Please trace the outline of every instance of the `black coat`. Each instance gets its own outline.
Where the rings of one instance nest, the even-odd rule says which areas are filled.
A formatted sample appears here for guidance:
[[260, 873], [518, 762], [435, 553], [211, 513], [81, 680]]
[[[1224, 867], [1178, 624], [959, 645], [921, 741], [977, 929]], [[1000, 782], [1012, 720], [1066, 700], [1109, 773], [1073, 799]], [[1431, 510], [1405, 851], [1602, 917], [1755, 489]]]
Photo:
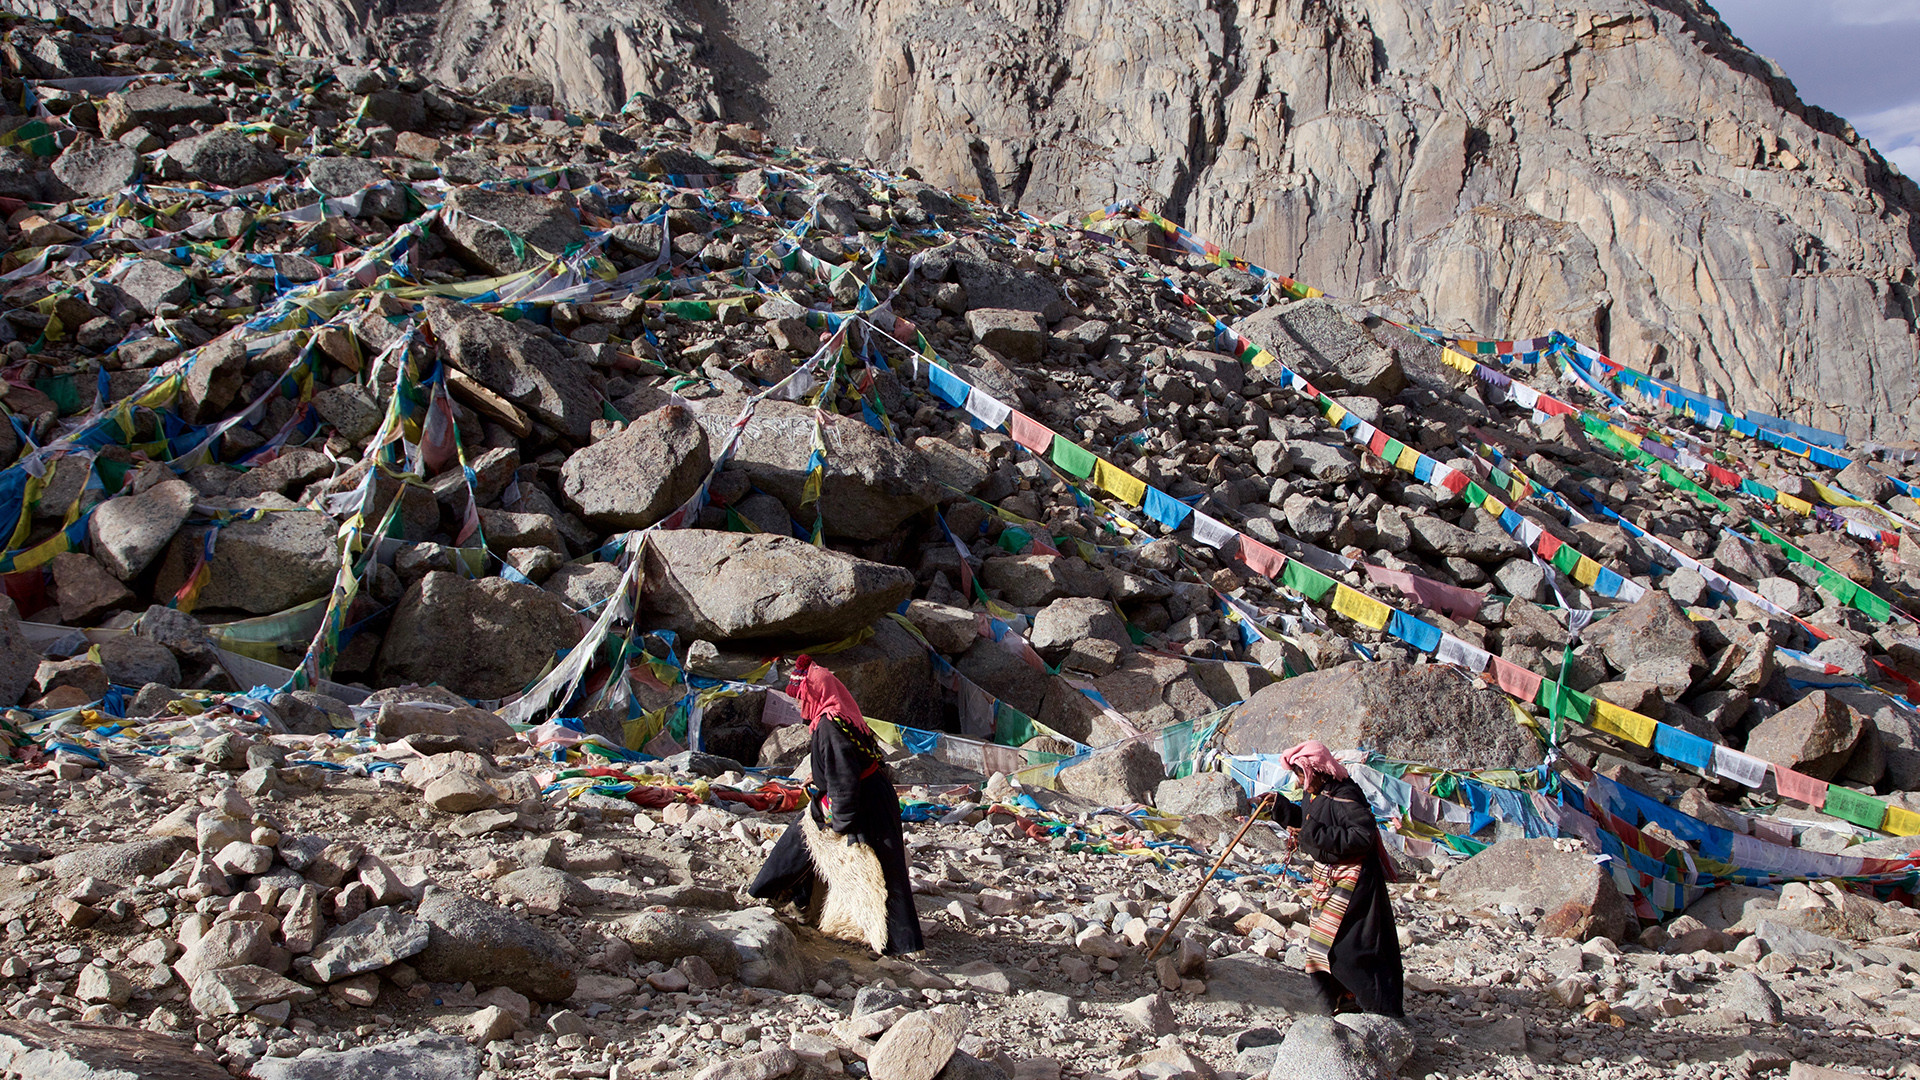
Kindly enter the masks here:
[[1329, 953], [1329, 967], [1340, 986], [1354, 995], [1363, 1011], [1397, 1017], [1403, 1015], [1404, 982], [1401, 953], [1373, 813], [1359, 784], [1351, 780], [1330, 781], [1318, 796], [1309, 797], [1303, 807], [1276, 796], [1275, 819], [1283, 825], [1300, 828], [1300, 849], [1312, 859], [1326, 865], [1360, 864], [1362, 871]]
[[[814, 727], [810, 745], [813, 782], [832, 813], [823, 823], [841, 835], [852, 835], [872, 849], [881, 866], [887, 888], [888, 955], [918, 951], [924, 944], [911, 889], [907, 855], [892, 774], [887, 766], [828, 717]], [[778, 902], [791, 899], [804, 907], [812, 894], [814, 867], [797, 821], [780, 838], [749, 890], [751, 896]], [[816, 798], [804, 812], [818, 812], [822, 803]]]

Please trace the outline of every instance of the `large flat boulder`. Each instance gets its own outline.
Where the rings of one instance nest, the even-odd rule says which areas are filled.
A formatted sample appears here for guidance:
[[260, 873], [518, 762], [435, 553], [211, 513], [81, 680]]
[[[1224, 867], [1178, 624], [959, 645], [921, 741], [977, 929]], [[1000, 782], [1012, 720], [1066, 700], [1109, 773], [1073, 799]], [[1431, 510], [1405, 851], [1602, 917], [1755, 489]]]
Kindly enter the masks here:
[[0, 708], [16, 705], [32, 685], [43, 657], [40, 649], [34, 647], [27, 637], [15, 604], [11, 597], [0, 596]]
[[63, 1080], [229, 1080], [232, 1074], [212, 1058], [196, 1055], [190, 1040], [131, 1026], [85, 1023], [64, 1023], [56, 1026], [35, 1021], [0, 1019], [0, 1076], [52, 1078]]
[[1158, 753], [1141, 741], [1128, 741], [1116, 749], [1097, 752], [1081, 762], [1062, 769], [1058, 775], [1062, 787], [1070, 793], [1106, 806], [1119, 807], [1134, 803], [1152, 804], [1165, 775], [1165, 767]]
[[[1819, 779], [1832, 779], [1846, 767], [1872, 726], [1838, 695], [1817, 689], [1794, 704], [1765, 719], [1748, 734], [1746, 753]], [[1873, 730], [1872, 736], [1877, 742], [1878, 732]]]
[[222, 128], [181, 140], [168, 147], [165, 154], [186, 176], [226, 187], [241, 187], [266, 181], [286, 172], [290, 164], [283, 155], [235, 128]]
[[649, 538], [644, 587], [648, 624], [719, 642], [779, 639], [800, 642], [828, 642], [851, 635], [897, 606], [910, 595], [914, 581], [910, 571], [819, 548], [790, 537], [691, 530], [655, 532]]
[[423, 1034], [392, 1041], [335, 1050], [310, 1049], [293, 1058], [264, 1057], [251, 1071], [256, 1080], [330, 1080], [352, 1076], [353, 1080], [471, 1080], [481, 1073], [480, 1047], [470, 1045], [458, 1035]]
[[1463, 681], [1446, 666], [1355, 662], [1274, 683], [1254, 695], [1241, 709], [1225, 739], [1233, 753], [1277, 753], [1305, 739], [1318, 739], [1336, 750], [1366, 747], [1391, 757], [1456, 769], [1531, 767], [1543, 760], [1537, 739], [1518, 724], [1504, 694]]
[[89, 536], [95, 558], [113, 575], [125, 582], [140, 575], [166, 547], [191, 512], [196, 492], [184, 480], [165, 480], [142, 492], [108, 499], [97, 507], [89, 521]]
[[[329, 594], [339, 568], [335, 523], [325, 515], [308, 509], [270, 512], [257, 519], [224, 526], [216, 537], [208, 580], [198, 598], [200, 610], [236, 609], [254, 614], [272, 614]], [[205, 528], [191, 526], [176, 533], [164, 556], [156, 584], [155, 595], [171, 596], [187, 581], [204, 549]]]
[[1266, 308], [1238, 322], [1236, 330], [1312, 381], [1317, 388], [1329, 392], [1343, 392], [1387, 400], [1394, 398], [1408, 383], [1395, 350], [1382, 346], [1365, 327], [1345, 314], [1331, 301], [1315, 298]]
[[142, 86], [106, 95], [100, 105], [100, 130], [107, 139], [116, 139], [138, 126], [159, 130], [196, 121], [211, 124], [223, 123], [227, 118], [226, 109], [210, 101], [169, 86]]
[[697, 492], [712, 465], [707, 435], [696, 419], [684, 410], [667, 405], [631, 422], [618, 434], [575, 452], [561, 467], [562, 488], [567, 501], [588, 521], [613, 529], [637, 529], [652, 525], [679, 507]]
[[1663, 590], [1649, 590], [1639, 601], [1609, 616], [1584, 635], [1586, 640], [1601, 646], [1609, 663], [1621, 672], [1632, 672], [1636, 667], [1667, 661], [1682, 662], [1696, 676], [1706, 671], [1706, 657], [1698, 642], [1698, 631], [1683, 609]]
[[502, 985], [539, 1002], [561, 1001], [571, 996], [576, 987], [575, 962], [569, 959], [559, 942], [545, 931], [499, 907], [447, 889], [430, 887], [417, 908], [417, 917], [429, 925], [428, 945], [411, 962], [423, 979], [433, 982], [471, 983], [482, 990]]
[[511, 695], [539, 676], [557, 651], [575, 645], [582, 632], [579, 618], [562, 599], [538, 587], [497, 578], [470, 580], [442, 570], [426, 574], [401, 600], [381, 647], [377, 675], [387, 686], [406, 683], [437, 684], [471, 699], [491, 700]]
[[466, 187], [454, 190], [447, 198], [435, 228], [455, 252], [477, 268], [494, 275], [505, 275], [543, 264], [546, 260], [541, 251], [557, 256], [586, 238], [574, 209], [549, 196]]
[[600, 398], [592, 386], [590, 366], [565, 354], [537, 333], [461, 303], [434, 302], [428, 305], [428, 322], [450, 362], [481, 384], [529, 411], [533, 416], [580, 444], [589, 441], [592, 421], [601, 417]]
[[1629, 910], [1626, 900], [1612, 880], [1585, 851], [1560, 851], [1551, 839], [1511, 840], [1496, 844], [1446, 872], [1440, 885], [1455, 905], [1494, 908], [1510, 903], [1524, 912], [1535, 910], [1545, 913], [1537, 931], [1541, 936], [1586, 940], [1601, 936], [1617, 941], [1626, 941]]
[[[893, 534], [903, 521], [933, 505], [939, 494], [925, 457], [895, 443], [857, 419], [837, 418], [825, 428], [825, 465], [818, 507], [802, 503], [813, 448], [816, 422], [814, 409], [769, 399], [758, 406], [728, 467], [745, 473], [758, 487], [778, 498], [795, 518], [811, 524], [817, 509], [826, 535], [855, 540], [881, 540]], [[744, 399], [727, 397], [702, 402], [701, 422], [712, 445], [723, 446]]]

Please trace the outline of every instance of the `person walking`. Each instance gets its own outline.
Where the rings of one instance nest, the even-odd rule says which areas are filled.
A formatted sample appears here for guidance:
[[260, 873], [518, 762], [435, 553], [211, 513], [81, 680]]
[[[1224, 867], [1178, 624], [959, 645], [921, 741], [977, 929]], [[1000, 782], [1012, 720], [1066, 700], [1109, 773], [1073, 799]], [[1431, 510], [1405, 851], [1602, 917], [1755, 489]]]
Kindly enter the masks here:
[[1387, 886], [1394, 872], [1364, 792], [1323, 743], [1309, 739], [1285, 751], [1281, 761], [1298, 776], [1307, 795], [1302, 806], [1276, 794], [1273, 813], [1275, 821], [1296, 831], [1297, 847], [1312, 859], [1313, 916], [1309, 926], [1306, 967], [1331, 1012], [1359, 1011], [1403, 1018], [1404, 977], [1399, 941]]
[[922, 950], [923, 937], [912, 894], [898, 798], [882, 749], [849, 690], [831, 671], [801, 655], [787, 686], [811, 730], [809, 804], [777, 843], [748, 891], [754, 897], [780, 903], [790, 900], [809, 912], [823, 933], [867, 944], [886, 956]]

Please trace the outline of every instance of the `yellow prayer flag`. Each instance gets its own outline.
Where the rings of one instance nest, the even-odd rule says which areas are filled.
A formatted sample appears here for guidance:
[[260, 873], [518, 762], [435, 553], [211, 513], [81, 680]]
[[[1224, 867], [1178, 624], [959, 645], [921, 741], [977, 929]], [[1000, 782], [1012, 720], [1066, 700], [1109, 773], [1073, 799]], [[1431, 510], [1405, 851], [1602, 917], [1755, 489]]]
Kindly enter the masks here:
[[1337, 426], [1344, 418], [1347, 414], [1347, 410], [1336, 403], [1329, 406], [1325, 414], [1325, 418], [1331, 423]]
[[1334, 611], [1362, 625], [1375, 629], [1383, 629], [1389, 620], [1392, 611], [1387, 605], [1364, 595], [1341, 583], [1336, 590], [1332, 605]]
[[1268, 350], [1261, 348], [1256, 353], [1252, 361], [1252, 366], [1256, 368], [1263, 367], [1275, 362], [1277, 358]]
[[1863, 501], [1843, 493], [1818, 481], [1810, 481], [1816, 493], [1828, 504], [1846, 507], [1861, 507], [1871, 505]]
[[1779, 504], [1801, 515], [1810, 515], [1813, 508], [1811, 502], [1777, 491], [1776, 498]]
[[1146, 495], [1146, 483], [1103, 459], [1096, 458], [1093, 477], [1095, 484], [1132, 506], [1140, 506]]
[[1474, 373], [1477, 367], [1476, 362], [1452, 349], [1443, 349], [1443, 362], [1459, 371], [1470, 375]]
[[1881, 826], [1882, 831], [1898, 836], [1908, 836], [1920, 834], [1920, 815], [1901, 807], [1890, 805]]
[[1656, 728], [1655, 720], [1596, 697], [1593, 701], [1593, 707], [1590, 724], [1594, 729], [1620, 737], [1642, 746], [1651, 746]]
[[1401, 470], [1412, 474], [1420, 457], [1420, 453], [1409, 446], [1404, 446], [1395, 465]]
[[902, 741], [898, 726], [892, 723], [871, 718], [866, 718], [869, 726], [876, 738], [891, 745], [901, 745]]
[[1495, 497], [1489, 494], [1482, 504], [1480, 508], [1487, 516], [1497, 519], [1507, 510], [1507, 505]]
[[1601, 568], [1599, 564], [1585, 555], [1581, 554], [1571, 575], [1575, 582], [1583, 587], [1589, 587], [1593, 585]]

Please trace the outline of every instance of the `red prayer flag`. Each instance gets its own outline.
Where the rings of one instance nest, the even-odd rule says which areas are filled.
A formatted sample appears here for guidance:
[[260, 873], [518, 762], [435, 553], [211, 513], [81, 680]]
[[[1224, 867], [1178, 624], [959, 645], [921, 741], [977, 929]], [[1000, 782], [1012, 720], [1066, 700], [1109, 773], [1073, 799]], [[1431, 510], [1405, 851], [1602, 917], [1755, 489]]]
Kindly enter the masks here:
[[1016, 410], [1011, 412], [1010, 421], [1010, 429], [1012, 436], [1017, 443], [1036, 454], [1045, 455], [1049, 450], [1054, 434], [1051, 430]]
[[1254, 571], [1272, 580], [1279, 580], [1283, 571], [1287, 560], [1283, 554], [1253, 538], [1242, 534], [1239, 547], [1240, 557]]

